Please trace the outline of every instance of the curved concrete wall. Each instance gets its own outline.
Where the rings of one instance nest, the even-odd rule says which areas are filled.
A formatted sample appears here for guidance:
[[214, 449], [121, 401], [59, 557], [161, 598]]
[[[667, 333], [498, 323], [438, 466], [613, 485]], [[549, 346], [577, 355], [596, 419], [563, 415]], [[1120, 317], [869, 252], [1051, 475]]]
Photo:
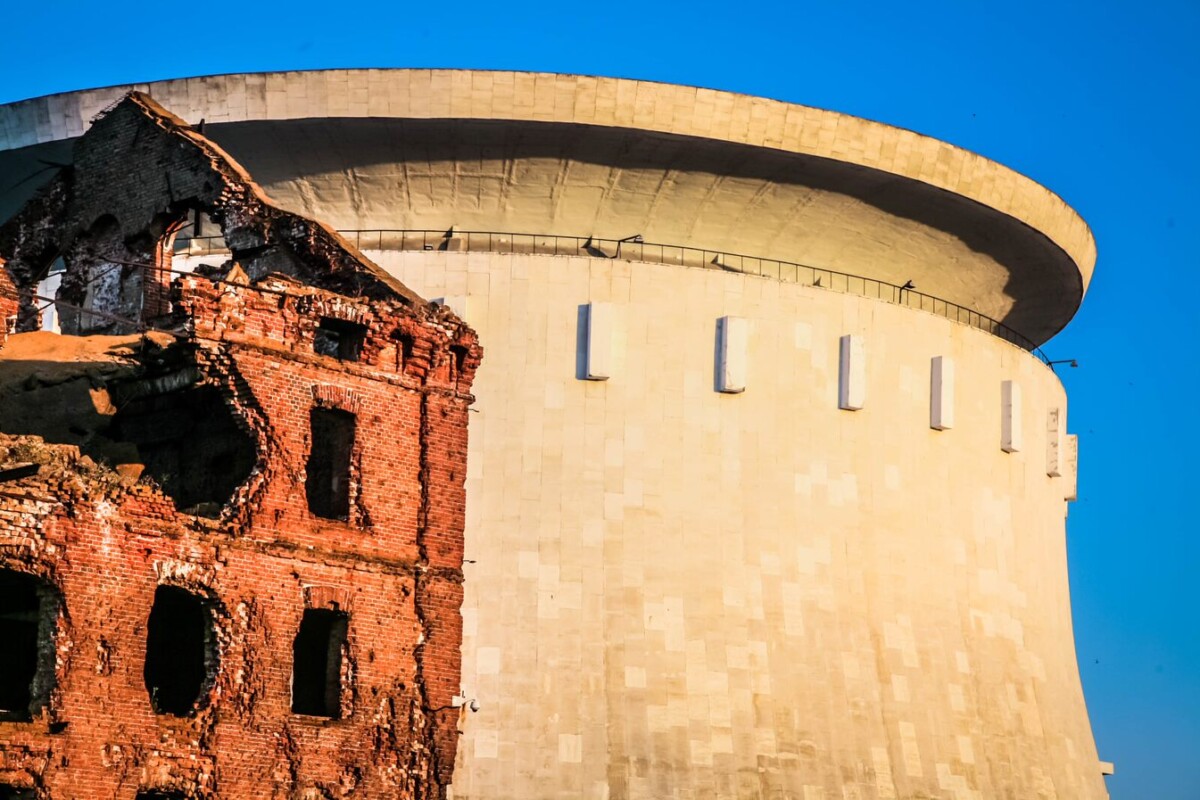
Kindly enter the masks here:
[[[453, 791], [456, 798], [628, 797], [965, 798], [1102, 798], [1106, 796], [1078, 677], [1069, 611], [1064, 519], [1075, 478], [1065, 440], [1051, 465], [1048, 414], [1065, 418], [1065, 395], [1054, 374], [1028, 353], [977, 330], [888, 303], [737, 274], [601, 259], [459, 253], [373, 252], [370, 256], [425, 297], [445, 296], [478, 332], [487, 349], [470, 430], [463, 683], [481, 711], [465, 715]], [[611, 302], [614, 353], [608, 381], [577, 380], [577, 343], [581, 304]], [[714, 392], [716, 321], [727, 314], [748, 319], [746, 390], [741, 395]], [[839, 410], [839, 339], [850, 333], [863, 337], [866, 398], [860, 411]], [[954, 427], [930, 428], [931, 359], [939, 355], [955, 363]], [[1005, 381], [1016, 384], [1015, 413], [1024, 439], [1003, 450]]]

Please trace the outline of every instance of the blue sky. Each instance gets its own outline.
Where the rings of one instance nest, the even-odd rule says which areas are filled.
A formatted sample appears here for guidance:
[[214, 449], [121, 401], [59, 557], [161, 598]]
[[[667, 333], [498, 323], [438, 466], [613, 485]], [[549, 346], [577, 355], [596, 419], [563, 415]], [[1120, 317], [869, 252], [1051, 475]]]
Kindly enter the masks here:
[[1046, 347], [1054, 358], [1078, 358], [1080, 368], [1061, 372], [1071, 397], [1070, 428], [1081, 436], [1081, 492], [1068, 521], [1072, 593], [1080, 667], [1101, 757], [1118, 764], [1109, 786], [1114, 800], [1195, 800], [1200, 797], [1200, 609], [1193, 583], [1200, 570], [1200, 526], [1193, 511], [1195, 466], [1200, 454], [1197, 288], [1200, 230], [1200, 2], [1095, 2], [785, 3], [660, 4], [612, 0], [606, 3], [197, 3], [10, 3], [4, 13], [4, 53], [0, 68], [0, 103], [70, 89], [209, 73], [350, 66], [443, 66], [580, 72], [710, 86], [843, 111], [905, 127], [966, 147], [1023, 172], [1062, 195], [1093, 226], [1100, 253], [1095, 279], [1076, 321]]

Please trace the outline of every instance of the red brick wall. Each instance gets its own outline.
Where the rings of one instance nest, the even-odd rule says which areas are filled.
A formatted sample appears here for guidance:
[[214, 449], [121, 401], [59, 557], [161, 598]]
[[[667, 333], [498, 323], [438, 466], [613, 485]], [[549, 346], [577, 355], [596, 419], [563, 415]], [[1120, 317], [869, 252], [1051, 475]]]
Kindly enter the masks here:
[[19, 298], [17, 290], [4, 266], [4, 260], [0, 257], [0, 348], [4, 347], [7, 337], [10, 323], [15, 326], [16, 318], [19, 306]]
[[[32, 722], [0, 722], [0, 782], [41, 787], [53, 798], [132, 798], [139, 788], [173, 788], [212, 798], [304, 797], [437, 798], [452, 778], [459, 711], [450, 707], [459, 687], [468, 391], [481, 354], [473, 333], [447, 310], [385, 302], [363, 303], [280, 279], [254, 288], [190, 277], [178, 284], [174, 304], [193, 318], [203, 380], [223, 387], [227, 403], [259, 442], [259, 466], [217, 521], [184, 516], [153, 487], [85, 466], [44, 467], [38, 477], [0, 484], [0, 566], [45, 574], [60, 589], [65, 607], [58, 624], [57, 687], [47, 710]], [[180, 585], [213, 600], [220, 664], [206, 704], [193, 718], [155, 715], [143, 679], [148, 614], [158, 584]], [[305, 606], [335, 602], [350, 615], [342, 720], [291, 714], [292, 644]], [[307, 511], [303, 476], [309, 449], [309, 412], [314, 405], [344, 408], [357, 416], [350, 522], [319, 519]], [[369, 328], [360, 361], [346, 362], [313, 354], [313, 333], [322, 316], [354, 320]], [[400, 328], [414, 340], [413, 355], [398, 371], [394, 330]], [[452, 344], [468, 349], [462, 375], [453, 366]]]

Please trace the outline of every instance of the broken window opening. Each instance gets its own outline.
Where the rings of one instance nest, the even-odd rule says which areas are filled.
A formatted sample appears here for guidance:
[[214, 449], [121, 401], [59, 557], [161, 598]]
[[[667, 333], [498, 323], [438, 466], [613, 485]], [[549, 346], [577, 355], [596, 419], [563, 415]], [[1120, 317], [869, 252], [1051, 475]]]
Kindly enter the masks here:
[[309, 510], [318, 517], [346, 521], [349, 517], [351, 459], [354, 445], [356, 421], [354, 414], [338, 409], [313, 408], [310, 414], [311, 450], [306, 468], [306, 494]]
[[58, 592], [47, 582], [33, 575], [0, 568], [0, 641], [5, 652], [0, 660], [0, 720], [29, 721], [48, 701], [54, 678], [54, 639], [58, 608]]
[[304, 611], [299, 630], [294, 641], [293, 656], [292, 713], [340, 719], [341, 715], [341, 674], [343, 651], [346, 645], [349, 615], [336, 610], [311, 608]]
[[[215, 518], [235, 491], [250, 475], [257, 461], [256, 442], [238, 423], [217, 387], [192, 385], [172, 391], [151, 393], [120, 404], [112, 424], [110, 438], [136, 445], [137, 456], [144, 465], [146, 474], [155, 479], [181, 512]], [[127, 388], [127, 393], [132, 394], [145, 388], [153, 389], [170, 383], [162, 378]], [[179, 382], [189, 377], [181, 374]]]
[[187, 717], [201, 705], [216, 671], [217, 658], [214, 629], [210, 603], [203, 598], [181, 588], [163, 585], [157, 588], [148, 621], [144, 678], [155, 713]]
[[30, 788], [21, 788], [7, 784], [0, 784], [0, 800], [35, 800], [36, 795], [34, 789]]
[[389, 337], [394, 344], [396, 352], [396, 362], [395, 367], [396, 371], [403, 372], [412, 357], [414, 345], [414, 340], [412, 336], [404, 333], [398, 329], [392, 332]]
[[[197, 207], [185, 212], [183, 224], [177, 232], [173, 245], [175, 254], [192, 256], [197, 255], [207, 255], [215, 250], [224, 251], [225, 244], [220, 225], [215, 223], [210, 214]], [[186, 263], [179, 265], [186, 268]]]
[[173, 209], [156, 214], [149, 226], [134, 240], [126, 241], [127, 249], [136, 241], [136, 251], [147, 254], [149, 260], [141, 268], [141, 302], [138, 309], [140, 322], [168, 315], [171, 309], [170, 296], [173, 277], [173, 261], [176, 237], [188, 223], [188, 214], [186, 210]]
[[366, 326], [360, 324], [333, 318], [322, 318], [315, 333], [314, 349], [317, 354], [336, 358], [345, 361], [359, 361], [367, 330]]
[[38, 282], [35, 292], [37, 296], [34, 301], [40, 310], [40, 330], [46, 332], [61, 333], [57, 299], [57, 294], [66, 271], [65, 263], [61, 255], [54, 258], [48, 269], [44, 278]]
[[450, 346], [452, 374], [450, 379], [456, 381], [462, 376], [468, 351], [466, 347], [459, 345]]

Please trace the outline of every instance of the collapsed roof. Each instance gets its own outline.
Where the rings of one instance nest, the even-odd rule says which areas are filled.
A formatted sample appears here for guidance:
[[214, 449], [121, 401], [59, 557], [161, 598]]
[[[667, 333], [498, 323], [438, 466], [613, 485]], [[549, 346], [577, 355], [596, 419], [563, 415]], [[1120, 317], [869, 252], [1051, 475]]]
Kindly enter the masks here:
[[[130, 319], [144, 326], [168, 307], [155, 296], [154, 284], [169, 285], [171, 242], [194, 214], [203, 213], [220, 227], [232, 258], [218, 270], [218, 278], [237, 264], [252, 284], [269, 274], [282, 274], [315, 287], [351, 297], [400, 300], [411, 305], [424, 304], [420, 297], [371, 261], [325, 223], [284, 210], [264, 193], [242, 166], [211, 140], [144, 94], [133, 91], [101, 115], [74, 145], [73, 165], [67, 166], [0, 229], [0, 258], [21, 294], [20, 330], [35, 329], [38, 306], [58, 299], [65, 333], [127, 333]], [[57, 297], [38, 300], [35, 287], [56, 264], [64, 273]]]

